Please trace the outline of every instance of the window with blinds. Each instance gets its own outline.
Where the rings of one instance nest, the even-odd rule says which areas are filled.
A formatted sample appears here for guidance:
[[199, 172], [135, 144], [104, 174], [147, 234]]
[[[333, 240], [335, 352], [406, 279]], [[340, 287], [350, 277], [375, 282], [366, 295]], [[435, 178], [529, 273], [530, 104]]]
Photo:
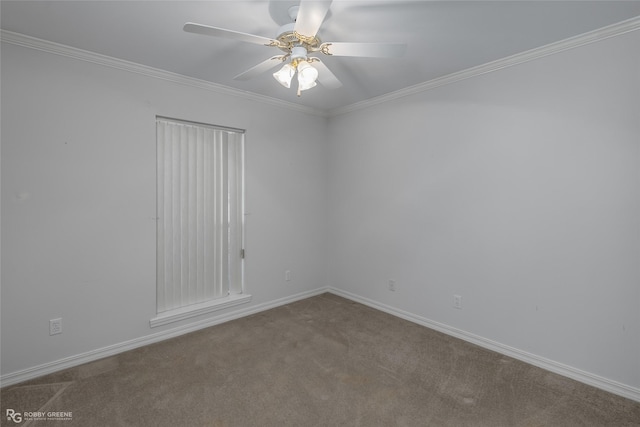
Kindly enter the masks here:
[[190, 317], [189, 313], [201, 314], [219, 305], [242, 300], [243, 285], [243, 167], [244, 131], [158, 117], [156, 121], [157, 161], [157, 317], [151, 321], [152, 326]]

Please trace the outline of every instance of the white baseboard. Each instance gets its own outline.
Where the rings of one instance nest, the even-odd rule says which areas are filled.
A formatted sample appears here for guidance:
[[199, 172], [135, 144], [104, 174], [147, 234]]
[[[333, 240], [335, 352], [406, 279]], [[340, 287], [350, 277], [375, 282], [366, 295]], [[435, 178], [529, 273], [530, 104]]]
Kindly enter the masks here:
[[0, 385], [4, 387], [36, 378], [45, 375], [117, 354], [205, 328], [274, 308], [327, 292], [329, 288], [322, 288], [311, 291], [304, 292], [267, 302], [236, 310], [232, 312], [216, 316], [145, 336], [65, 358], [15, 372], [0, 376]]
[[640, 389], [621, 383], [548, 359], [461, 330], [378, 302], [349, 292], [334, 288], [327, 288], [328, 292], [368, 306], [395, 316], [463, 340], [538, 367], [629, 399], [640, 402]]

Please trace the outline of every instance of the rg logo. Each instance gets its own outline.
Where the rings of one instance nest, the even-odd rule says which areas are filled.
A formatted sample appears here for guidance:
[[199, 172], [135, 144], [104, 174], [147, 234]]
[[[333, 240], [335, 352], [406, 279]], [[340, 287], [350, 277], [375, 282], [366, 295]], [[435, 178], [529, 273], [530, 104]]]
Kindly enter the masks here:
[[18, 423], [22, 422], [22, 414], [12, 409], [6, 409], [6, 416], [8, 421], [12, 421], [16, 423]]

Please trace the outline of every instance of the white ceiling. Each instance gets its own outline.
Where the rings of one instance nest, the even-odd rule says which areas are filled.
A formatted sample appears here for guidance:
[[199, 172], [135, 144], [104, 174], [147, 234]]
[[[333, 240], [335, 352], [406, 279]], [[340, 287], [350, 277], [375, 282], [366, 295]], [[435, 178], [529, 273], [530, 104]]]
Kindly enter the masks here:
[[333, 57], [323, 56], [323, 60], [344, 84], [341, 89], [331, 90], [319, 85], [296, 98], [295, 89], [285, 89], [276, 82], [269, 71], [249, 81], [232, 80], [237, 74], [280, 52], [276, 48], [183, 32], [182, 27], [188, 21], [274, 38], [279, 27], [288, 21], [287, 9], [298, 2], [285, 0], [219, 1], [1, 1], [0, 12], [2, 29], [129, 61], [322, 110], [328, 110], [349, 105], [440, 77], [632, 18], [640, 16], [640, 1], [380, 1], [357, 1], [335, 0], [318, 35], [324, 41], [372, 42], [379, 41], [408, 43], [407, 53], [400, 59]]

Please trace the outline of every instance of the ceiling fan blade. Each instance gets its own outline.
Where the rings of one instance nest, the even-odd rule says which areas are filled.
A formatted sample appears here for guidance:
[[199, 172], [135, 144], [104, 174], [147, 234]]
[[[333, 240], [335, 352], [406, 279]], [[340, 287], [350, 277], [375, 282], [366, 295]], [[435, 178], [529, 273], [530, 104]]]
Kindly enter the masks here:
[[330, 55], [339, 56], [369, 57], [392, 58], [402, 57], [406, 51], [407, 45], [403, 43], [369, 43], [331, 42], [329, 43], [325, 43], [320, 47], [326, 49]]
[[276, 42], [272, 39], [264, 37], [236, 31], [215, 27], [189, 22], [184, 25], [183, 30], [187, 32], [212, 36], [237, 40], [256, 44], [269, 45]]
[[297, 18], [295, 23], [294, 30], [298, 33], [305, 36], [312, 37], [316, 35], [328, 12], [332, 2], [332, 0], [324, 0], [320, 1], [316, 0], [302, 0], [299, 7]]
[[319, 60], [313, 62], [313, 66], [318, 70], [318, 81], [325, 87], [329, 89], [336, 89], [342, 86], [342, 84], [340, 81], [330, 70], [323, 62]]
[[240, 81], [248, 80], [282, 63], [286, 57], [285, 55], [281, 55], [277, 56], [274, 56], [268, 59], [241, 73], [234, 77], [234, 80], [242, 80]]

